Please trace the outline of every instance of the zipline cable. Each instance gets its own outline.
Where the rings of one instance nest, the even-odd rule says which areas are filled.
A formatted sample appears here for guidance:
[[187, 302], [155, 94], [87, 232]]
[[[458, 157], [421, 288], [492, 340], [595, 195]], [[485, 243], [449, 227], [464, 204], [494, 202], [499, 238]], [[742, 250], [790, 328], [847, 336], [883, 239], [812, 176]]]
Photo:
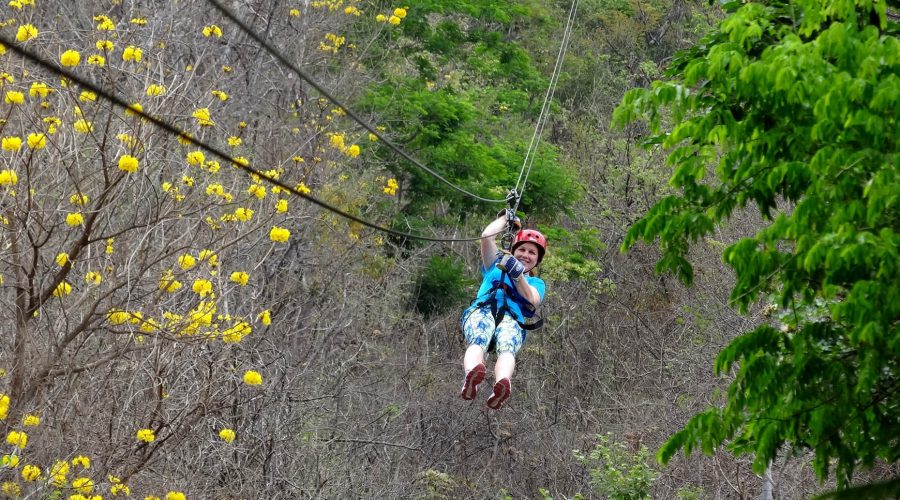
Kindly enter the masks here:
[[559, 51], [537, 122], [531, 142], [525, 156], [520, 174], [515, 186], [516, 197], [513, 211], [517, 210], [531, 170], [549, 113], [549, 109], [552, 101], [570, 39], [576, 17], [577, 9], [579, 0], [573, 0], [568, 14], [567, 23], [562, 37]]
[[286, 67], [290, 69], [298, 76], [305, 81], [364, 128], [382, 141], [393, 151], [405, 159], [438, 179], [457, 191], [479, 201], [493, 203], [505, 203], [506, 199], [494, 199], [486, 198], [470, 192], [448, 180], [432, 169], [426, 166], [384, 137], [377, 129], [366, 122], [354, 112], [278, 51], [264, 40], [260, 36], [217, 0], [208, 0], [211, 4], [233, 23]]
[[111, 94], [92, 83], [67, 70], [48, 62], [36, 54], [25, 48], [20, 46], [13, 40], [7, 38], [4, 34], [0, 34], [0, 43], [14, 52], [47, 70], [71, 81], [124, 109], [149, 121], [161, 129], [211, 153], [249, 174], [254, 175], [328, 211], [372, 229], [403, 238], [435, 242], [464, 242], [479, 241], [483, 237], [457, 238], [442, 238], [422, 236], [395, 230], [381, 226], [343, 211], [332, 205], [300, 191], [296, 188], [251, 167], [243, 162], [236, 162], [233, 157], [218, 148], [207, 143], [196, 139], [171, 124], [137, 109], [119, 97]]

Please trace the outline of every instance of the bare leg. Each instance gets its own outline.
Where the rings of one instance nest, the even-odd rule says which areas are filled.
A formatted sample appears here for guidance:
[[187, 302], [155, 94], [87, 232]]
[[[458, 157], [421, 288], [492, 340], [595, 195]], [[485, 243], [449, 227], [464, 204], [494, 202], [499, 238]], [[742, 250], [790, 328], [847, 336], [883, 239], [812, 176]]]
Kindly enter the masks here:
[[511, 353], [501, 353], [498, 357], [494, 367], [495, 377], [495, 381], [499, 381], [505, 378], [511, 379], [515, 368], [515, 356]]
[[484, 351], [480, 345], [472, 344], [466, 350], [463, 362], [464, 370], [467, 372], [479, 364], [484, 363]]

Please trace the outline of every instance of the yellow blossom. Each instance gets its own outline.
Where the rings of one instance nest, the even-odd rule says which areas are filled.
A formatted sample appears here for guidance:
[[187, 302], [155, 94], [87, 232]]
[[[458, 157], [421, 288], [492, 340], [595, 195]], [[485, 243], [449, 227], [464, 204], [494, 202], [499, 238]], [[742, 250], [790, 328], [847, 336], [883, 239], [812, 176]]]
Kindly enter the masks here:
[[16, 40], [20, 42], [25, 42], [34, 38], [38, 36], [38, 31], [36, 27], [31, 24], [24, 24], [19, 26], [16, 35]]
[[89, 56], [87, 60], [88, 64], [102, 67], [105, 66], [106, 58], [98, 54], [94, 54]]
[[396, 179], [391, 178], [387, 180], [387, 185], [383, 189], [384, 193], [392, 196], [396, 194], [396, 192], [399, 187], [399, 185]]
[[10, 401], [9, 396], [4, 394], [0, 394], [0, 420], [4, 420], [7, 418]]
[[20, 149], [22, 145], [22, 138], [15, 136], [11, 136], [7, 137], [2, 137], [2, 149], [5, 150], [14, 152]]
[[93, 123], [83, 119], [79, 119], [74, 122], [74, 128], [76, 132], [83, 133], [90, 133], [93, 129]]
[[345, 152], [347, 155], [354, 158], [359, 156], [360, 152], [360, 148], [358, 145], [354, 144], [350, 146], [349, 146]]
[[[93, 102], [97, 100], [97, 96], [96, 93], [87, 90], [83, 90], [79, 96], [79, 100], [83, 102]], [[80, 108], [75, 108], [76, 113], [79, 115], [81, 114]]]
[[66, 478], [70, 468], [67, 461], [57, 460], [51, 468], [49, 473], [52, 477], [53, 484], [58, 487], [62, 487], [66, 485], [67, 480]]
[[151, 333], [157, 330], [159, 326], [155, 320], [151, 318], [148, 318], [141, 321], [141, 324], [139, 330], [146, 333]]
[[254, 386], [262, 384], [262, 378], [260, 372], [249, 370], [244, 373], [243, 380], [245, 384]]
[[228, 428], [224, 428], [219, 431], [219, 437], [227, 443], [231, 443], [235, 439], [236, 435], [234, 430]]
[[242, 142], [241, 138], [235, 136], [231, 136], [227, 138], [227, 142], [229, 146], [234, 147], [240, 146]]
[[27, 144], [29, 148], [34, 149], [41, 149], [45, 147], [47, 142], [46, 135], [43, 133], [30, 133], [27, 138]]
[[78, 477], [73, 480], [71, 484], [72, 488], [82, 494], [89, 494], [93, 491], [94, 483], [92, 479], [85, 477]]
[[129, 107], [125, 109], [125, 114], [129, 116], [136, 116], [143, 112], [143, 106], [139, 103], [132, 103]]
[[205, 279], [198, 279], [193, 282], [192, 286], [192, 290], [196, 293], [201, 297], [205, 297], [212, 293], [212, 283]]
[[224, 188], [221, 184], [217, 183], [213, 183], [206, 186], [206, 194], [212, 196], [223, 196], [225, 192], [224, 193]]
[[152, 84], [147, 87], [146, 91], [146, 95], [152, 97], [164, 95], [166, 94], [166, 89], [164, 86], [156, 84]]
[[246, 286], [249, 280], [249, 275], [245, 272], [240, 271], [231, 273], [229, 280], [242, 286]]
[[20, 462], [20, 457], [16, 454], [7, 454], [0, 457], [0, 467], [16, 468]]
[[138, 169], [138, 159], [130, 155], [123, 155], [118, 162], [118, 168], [123, 171], [130, 173], [135, 173]]
[[237, 219], [241, 221], [249, 221], [253, 216], [254, 212], [252, 209], [241, 207], [236, 209], [234, 214]]
[[21, 92], [11, 90], [6, 92], [4, 102], [8, 104], [23, 104], [25, 100], [24, 94]]
[[285, 199], [279, 199], [276, 204], [275, 208], [278, 213], [285, 213], [288, 209], [288, 201]]
[[304, 183], [300, 182], [295, 188], [297, 191], [303, 194], [309, 194], [311, 191], [311, 189], [307, 187]]
[[378, 137], [374, 134], [373, 133], [369, 133], [368, 136], [369, 141], [374, 142], [378, 141]]
[[22, 470], [21, 474], [24, 480], [28, 482], [32, 482], [38, 479], [41, 475], [41, 470], [39, 467], [32, 465], [26, 465]]
[[259, 199], [265, 198], [266, 194], [266, 188], [259, 184], [252, 184], [248, 189], [248, 194], [256, 197]]
[[113, 325], [118, 325], [123, 324], [129, 321], [131, 314], [126, 311], [118, 309], [111, 309], [107, 314], [107, 320]]
[[59, 283], [52, 293], [53, 296], [58, 297], [62, 297], [66, 296], [71, 293], [72, 287], [70, 283], [64, 282]]
[[112, 254], [114, 251], [113, 247], [114, 239], [115, 238], [108, 238], [106, 242], [106, 246], [105, 251], [106, 254]]
[[192, 115], [197, 121], [200, 126], [212, 126], [215, 124], [211, 119], [210, 112], [208, 108], [199, 108], [193, 111]]
[[208, 25], [203, 28], [202, 32], [205, 37], [209, 37], [214, 36], [218, 38], [221, 38], [223, 34], [221, 28], [215, 25]]
[[178, 257], [178, 263], [180, 267], [184, 270], [188, 270], [192, 268], [196, 265], [196, 259], [189, 254], [184, 254]]
[[270, 232], [269, 236], [272, 241], [277, 242], [287, 242], [290, 236], [290, 230], [276, 226], [273, 226]]
[[12, 445], [20, 449], [24, 449], [27, 445], [28, 437], [26, 433], [21, 431], [10, 431], [6, 438], [6, 443]]
[[375, 18], [376, 22], [382, 23], [387, 21], [387, 17], [383, 14], [377, 14]]
[[224, 343], [236, 343], [241, 341], [244, 336], [248, 335], [252, 332], [252, 328], [247, 322], [239, 320], [231, 327], [222, 332], [222, 338]]
[[216, 266], [218, 257], [213, 251], [208, 249], [203, 249], [205, 250], [201, 250], [198, 256], [201, 261], [208, 261], [211, 266]]
[[266, 326], [269, 326], [271, 323], [271, 311], [269, 310], [265, 310], [260, 313], [259, 312], [258, 318], [261, 323]]
[[194, 179], [193, 177], [184, 175], [183, 177], [182, 175], [182, 184], [183, 184], [188, 187], [193, 187], [194, 183]]
[[46, 83], [40, 82], [33, 82], [30, 87], [29, 91], [29, 95], [32, 97], [38, 96], [42, 98], [47, 97], [52, 90]]
[[78, 205], [81, 206], [85, 205], [89, 202], [89, 198], [86, 194], [74, 193], [69, 198], [69, 202], [74, 205]]
[[0, 170], [0, 186], [6, 186], [15, 185], [18, 183], [18, 179], [17, 175], [15, 171], [10, 169]]
[[406, 9], [402, 8], [395, 8], [393, 12], [393, 15], [401, 19], [405, 18], [407, 14], [407, 13]]
[[90, 468], [91, 464], [89, 457], [84, 456], [80, 455], [72, 459], [71, 464], [80, 466], [85, 469]]
[[154, 441], [156, 438], [153, 430], [149, 429], [141, 429], [137, 431], [136, 436], [137, 440], [149, 443]]
[[142, 49], [129, 45], [123, 51], [122, 57], [124, 61], [129, 61], [140, 62], [142, 58]]
[[289, 11], [289, 15], [292, 17], [299, 17], [300, 15], [300, 11], [297, 9], [292, 9]]
[[345, 146], [344, 145], [344, 136], [341, 134], [332, 134], [330, 137], [330, 145], [334, 148], [343, 150]]
[[121, 133], [116, 135], [116, 138], [124, 145], [129, 148], [134, 148], [137, 144], [137, 140], [132, 136], [126, 133]]
[[85, 281], [89, 284], [98, 285], [102, 282], [102, 275], [97, 272], [91, 271], [86, 273], [85, 277]]
[[388, 23], [392, 24], [393, 25], [399, 25], [402, 19], [397, 16], [393, 15], [388, 18]]
[[160, 279], [159, 288], [169, 293], [173, 293], [182, 287], [182, 283], [176, 280], [171, 270], [167, 270]]
[[113, 484], [110, 488], [110, 492], [113, 496], [117, 496], [121, 494], [125, 496], [130, 496], [130, 487], [125, 484]]
[[56, 256], [55, 261], [60, 267], [65, 266], [65, 265], [69, 260], [69, 255], [65, 252], [61, 252]]
[[17, 498], [21, 496], [21, 487], [18, 483], [11, 481], [4, 481], [0, 490], [5, 495], [9, 497]]
[[81, 57], [80, 53], [74, 50], [69, 49], [62, 53], [60, 57], [60, 62], [63, 66], [70, 67], [76, 67], [80, 63]]
[[108, 40], [99, 40], [95, 43], [95, 47], [99, 50], [109, 52], [113, 51], [114, 45], [112, 41]]
[[145, 18], [141, 17], [139, 18], [132, 18], [130, 21], [131, 25], [132, 24], [143, 26], [147, 24], [148, 20]]
[[97, 30], [104, 31], [115, 31], [115, 25], [112, 20], [108, 17], [104, 15], [98, 15], [93, 18], [94, 21], [98, 21]]
[[205, 155], [202, 151], [196, 150], [197, 151], [192, 151], [187, 154], [186, 159], [188, 164], [195, 165], [199, 166], [204, 164], [205, 159]]
[[185, 494], [181, 492], [175, 491], [171, 491], [166, 494], [165, 499], [166, 500], [186, 500]]
[[221, 101], [227, 101], [229, 97], [224, 91], [217, 90], [213, 90], [212, 89], [211, 94], [216, 97]]
[[84, 224], [84, 219], [81, 213], [74, 212], [76, 213], [67, 213], [65, 220], [67, 225], [74, 227]]
[[40, 423], [40, 416], [33, 414], [27, 414], [23, 419], [23, 426], [38, 426]]

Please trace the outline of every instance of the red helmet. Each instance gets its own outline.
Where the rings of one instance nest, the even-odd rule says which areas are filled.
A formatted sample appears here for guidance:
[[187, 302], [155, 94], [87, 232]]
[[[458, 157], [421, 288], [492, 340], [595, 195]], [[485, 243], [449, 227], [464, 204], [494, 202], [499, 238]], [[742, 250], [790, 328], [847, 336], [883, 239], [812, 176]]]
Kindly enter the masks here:
[[529, 242], [537, 245], [539, 257], [538, 258], [538, 263], [540, 263], [544, 256], [547, 246], [547, 241], [544, 235], [539, 232], [538, 230], [526, 229], [518, 232], [515, 236], [511, 249], [512, 252], [515, 252], [516, 248], [523, 243]]

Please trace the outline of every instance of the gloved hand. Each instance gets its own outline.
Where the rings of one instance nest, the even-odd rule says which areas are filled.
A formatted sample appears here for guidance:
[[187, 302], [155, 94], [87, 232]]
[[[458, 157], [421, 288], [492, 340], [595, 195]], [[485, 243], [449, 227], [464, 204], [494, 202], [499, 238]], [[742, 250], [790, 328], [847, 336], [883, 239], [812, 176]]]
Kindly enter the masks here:
[[498, 218], [504, 218], [513, 225], [516, 229], [518, 231], [522, 229], [522, 223], [520, 218], [515, 215], [515, 212], [508, 208], [504, 208], [498, 212]]
[[496, 267], [506, 272], [509, 277], [516, 282], [521, 277], [525, 270], [525, 266], [511, 255], [506, 254], [497, 262]]

